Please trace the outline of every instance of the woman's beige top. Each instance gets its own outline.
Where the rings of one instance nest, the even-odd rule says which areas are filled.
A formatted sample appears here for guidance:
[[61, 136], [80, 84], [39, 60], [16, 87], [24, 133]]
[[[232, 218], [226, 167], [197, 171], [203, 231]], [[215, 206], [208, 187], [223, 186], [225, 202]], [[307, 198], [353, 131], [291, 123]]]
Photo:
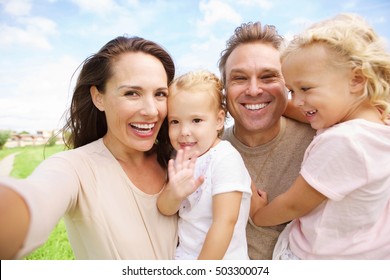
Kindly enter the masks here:
[[154, 195], [145, 194], [133, 185], [117, 161], [105, 146], [101, 138], [94, 142], [80, 148], [56, 154], [42, 162], [26, 180], [4, 179], [0, 180], [21, 194], [26, 201], [31, 212], [31, 222], [27, 238], [23, 247], [18, 253], [17, 258], [21, 258], [45, 242], [51, 231], [58, 222], [60, 218], [64, 216], [70, 242], [72, 246], [76, 259], [172, 259], [177, 242], [177, 216], [168, 217], [161, 215], [158, 211], [156, 204], [158, 194]]

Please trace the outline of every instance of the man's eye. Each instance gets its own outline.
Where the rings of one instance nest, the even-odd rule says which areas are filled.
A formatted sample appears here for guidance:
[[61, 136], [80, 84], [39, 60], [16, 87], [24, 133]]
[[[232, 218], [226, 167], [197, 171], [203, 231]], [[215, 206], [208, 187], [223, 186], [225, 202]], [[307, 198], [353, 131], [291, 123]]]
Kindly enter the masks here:
[[269, 74], [261, 76], [261, 80], [265, 82], [271, 82], [275, 81], [278, 77], [278, 76], [272, 74]]
[[134, 91], [127, 91], [126, 93], [125, 91], [125, 96], [134, 96], [138, 95], [138, 93]]

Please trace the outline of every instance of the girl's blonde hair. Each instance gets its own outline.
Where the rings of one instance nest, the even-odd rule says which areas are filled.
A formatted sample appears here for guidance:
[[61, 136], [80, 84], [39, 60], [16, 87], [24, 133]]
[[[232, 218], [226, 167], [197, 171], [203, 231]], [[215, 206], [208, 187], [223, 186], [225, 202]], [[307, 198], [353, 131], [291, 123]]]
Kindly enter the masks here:
[[336, 67], [342, 67], [359, 68], [367, 79], [364, 94], [362, 98], [368, 97], [372, 105], [378, 108], [382, 113], [382, 118], [385, 119], [390, 112], [390, 55], [385, 49], [379, 37], [363, 18], [355, 14], [340, 14], [332, 18], [322, 21], [312, 26], [299, 35], [295, 36], [283, 52], [281, 57], [282, 61], [291, 54], [307, 46], [317, 43], [321, 43], [328, 47], [336, 55], [335, 59], [329, 60], [330, 64]]
[[[223, 91], [223, 86], [221, 81], [216, 75], [211, 72], [204, 70], [198, 70], [189, 72], [180, 76], [173, 81], [169, 87], [169, 93], [168, 98], [173, 97], [182, 91], [187, 91], [192, 93], [190, 94], [195, 94], [198, 92], [204, 92], [209, 94], [215, 106], [216, 112], [223, 110], [226, 117], [227, 113], [225, 98]], [[224, 129], [218, 130], [218, 137], [221, 137]]]

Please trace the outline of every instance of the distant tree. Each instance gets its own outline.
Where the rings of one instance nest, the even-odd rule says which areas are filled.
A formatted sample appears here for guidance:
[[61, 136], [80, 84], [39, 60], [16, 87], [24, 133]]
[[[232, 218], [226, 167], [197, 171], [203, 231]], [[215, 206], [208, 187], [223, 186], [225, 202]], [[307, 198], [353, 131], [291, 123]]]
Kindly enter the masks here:
[[56, 145], [57, 137], [57, 135], [53, 132], [55, 131], [52, 131], [51, 136], [46, 144], [47, 146], [51, 147], [55, 145]]
[[8, 140], [11, 134], [12, 133], [8, 130], [0, 130], [0, 149], [3, 149], [4, 146]]

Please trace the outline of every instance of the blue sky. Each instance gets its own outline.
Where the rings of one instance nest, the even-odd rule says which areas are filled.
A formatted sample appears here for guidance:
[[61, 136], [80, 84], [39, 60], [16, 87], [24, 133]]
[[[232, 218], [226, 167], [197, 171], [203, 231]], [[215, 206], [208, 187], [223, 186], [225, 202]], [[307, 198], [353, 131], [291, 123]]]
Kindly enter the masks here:
[[386, 41], [389, 49], [390, 39], [389, 19], [390, 13], [390, 2], [386, 0], [352, 0], [342, 1], [338, 0], [300, 1], [278, 0], [129, 0], [0, 0], [0, 129], [25, 130], [32, 132], [42, 129], [49, 130], [61, 127], [61, 116], [69, 104], [75, 79], [71, 79], [72, 74], [81, 62], [114, 37], [125, 34], [140, 36], [157, 42], [164, 46], [173, 57], [177, 66], [177, 74], [196, 69], [209, 69], [218, 75], [217, 62], [227, 40], [237, 26], [244, 22], [260, 20], [263, 24], [274, 24], [280, 33], [288, 39], [312, 23], [342, 12], [353, 12], [362, 15]]

